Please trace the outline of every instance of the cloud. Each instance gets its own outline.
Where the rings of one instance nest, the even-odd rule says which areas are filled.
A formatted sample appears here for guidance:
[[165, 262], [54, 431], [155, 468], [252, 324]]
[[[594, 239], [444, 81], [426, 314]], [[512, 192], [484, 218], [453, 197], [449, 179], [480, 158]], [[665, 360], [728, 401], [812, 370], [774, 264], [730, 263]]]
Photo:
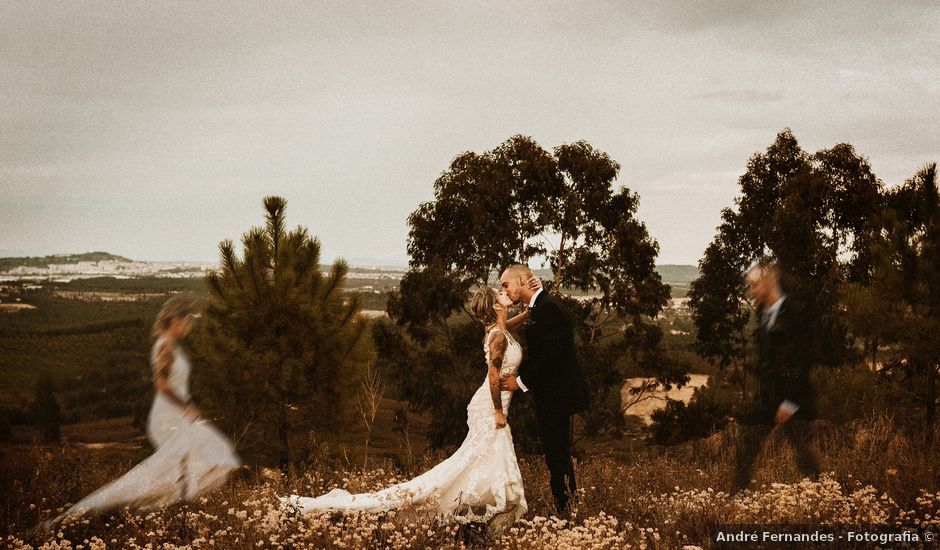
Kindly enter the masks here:
[[712, 100], [727, 102], [758, 104], [776, 102], [784, 100], [786, 96], [781, 92], [764, 90], [742, 89], [727, 90], [719, 90], [700, 93], [692, 96], [697, 99]]
[[0, 6], [0, 190], [0, 246], [41, 252], [106, 248], [140, 258], [214, 258], [218, 240], [235, 237], [259, 219], [259, 198], [277, 192], [291, 200], [291, 221], [309, 226], [335, 254], [364, 258], [399, 257], [405, 250], [407, 214], [432, 195], [433, 181], [459, 151], [489, 149], [516, 132], [534, 135], [546, 148], [583, 138], [624, 164], [620, 182], [640, 193], [644, 218], [672, 261], [694, 262], [711, 235], [750, 154], [768, 147], [777, 131], [790, 126], [808, 151], [847, 141], [871, 158], [877, 174], [888, 182], [905, 178], [940, 149], [938, 126], [937, 6], [930, 4], [712, 2], [555, 4], [527, 3], [458, 4], [291, 3], [46, 3], [7, 1]]

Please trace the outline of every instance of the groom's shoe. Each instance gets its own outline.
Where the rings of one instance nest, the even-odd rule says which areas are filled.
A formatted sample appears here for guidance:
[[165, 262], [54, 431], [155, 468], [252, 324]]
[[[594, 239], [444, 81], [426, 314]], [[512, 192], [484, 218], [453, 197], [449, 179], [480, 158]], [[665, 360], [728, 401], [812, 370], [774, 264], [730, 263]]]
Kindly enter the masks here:
[[475, 544], [486, 544], [491, 542], [487, 532], [487, 525], [479, 523], [467, 523], [459, 525], [455, 538], [457, 542], [462, 542], [464, 545], [471, 546]]

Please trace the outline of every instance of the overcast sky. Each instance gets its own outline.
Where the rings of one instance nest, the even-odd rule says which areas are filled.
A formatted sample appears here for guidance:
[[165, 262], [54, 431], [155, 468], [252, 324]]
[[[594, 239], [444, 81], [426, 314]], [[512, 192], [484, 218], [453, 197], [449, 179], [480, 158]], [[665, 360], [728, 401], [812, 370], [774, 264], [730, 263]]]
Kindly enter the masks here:
[[622, 164], [619, 181], [642, 197], [639, 215], [661, 247], [660, 263], [696, 263], [717, 226], [721, 208], [730, 205], [749, 155], [766, 148], [779, 130], [790, 126], [805, 150], [814, 151], [847, 141], [870, 160], [876, 174], [887, 184], [901, 183], [925, 163], [940, 160], [940, 3], [723, 2], [661, 3], [356, 2], [17, 2], [0, 2], [0, 256], [103, 250], [145, 260], [216, 260], [218, 243], [262, 222], [261, 197], [276, 193], [288, 198], [288, 224], [303, 224], [322, 239], [325, 261], [339, 255], [357, 263], [406, 263], [407, 214], [433, 196], [433, 182], [460, 151], [487, 151], [517, 132], [533, 136], [545, 149], [584, 138]]

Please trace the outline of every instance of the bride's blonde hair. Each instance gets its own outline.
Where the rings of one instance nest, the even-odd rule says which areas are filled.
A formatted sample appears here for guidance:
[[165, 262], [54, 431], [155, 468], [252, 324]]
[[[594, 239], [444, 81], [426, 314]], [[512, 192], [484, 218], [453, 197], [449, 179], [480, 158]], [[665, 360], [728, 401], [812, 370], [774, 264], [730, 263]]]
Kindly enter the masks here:
[[152, 326], [151, 335], [152, 340], [157, 340], [169, 327], [172, 322], [178, 320], [182, 319], [189, 315], [198, 313], [200, 301], [197, 297], [186, 294], [182, 294], [173, 297], [166, 301], [157, 316], [156, 320]]
[[470, 310], [476, 319], [485, 325], [488, 325], [496, 321], [496, 314], [494, 307], [498, 300], [498, 296], [495, 290], [489, 287], [483, 287], [471, 298]]

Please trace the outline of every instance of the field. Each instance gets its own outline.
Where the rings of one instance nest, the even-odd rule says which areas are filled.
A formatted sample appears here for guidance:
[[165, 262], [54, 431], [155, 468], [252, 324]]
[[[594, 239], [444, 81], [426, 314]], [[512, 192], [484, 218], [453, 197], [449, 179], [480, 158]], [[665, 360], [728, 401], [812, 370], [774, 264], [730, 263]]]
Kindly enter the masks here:
[[66, 504], [124, 472], [147, 453], [139, 448], [115, 447], [6, 445], [2, 447], [4, 501], [0, 513], [8, 547], [87, 548], [211, 548], [454, 548], [458, 547], [537, 548], [656, 548], [709, 547], [715, 525], [746, 523], [777, 524], [882, 524], [937, 530], [940, 526], [940, 495], [936, 462], [923, 452], [926, 434], [900, 434], [890, 419], [881, 416], [840, 428], [820, 422], [812, 427], [814, 447], [821, 456], [824, 473], [818, 480], [799, 479], [788, 445], [771, 436], [752, 489], [731, 496], [728, 491], [734, 447], [755, 434], [735, 425], [706, 439], [668, 449], [644, 448], [625, 461], [584, 449], [578, 466], [580, 501], [570, 521], [550, 518], [547, 472], [539, 457], [523, 457], [521, 464], [530, 512], [510, 532], [490, 537], [474, 532], [458, 531], [458, 525], [428, 516], [388, 514], [341, 517], [298, 517], [279, 509], [276, 498], [289, 493], [320, 494], [340, 485], [355, 491], [373, 490], [423, 471], [442, 457], [444, 452], [421, 453], [411, 464], [384, 459], [365, 468], [326, 457], [286, 473], [263, 469], [245, 469], [222, 489], [195, 501], [154, 512], [117, 511], [109, 515], [81, 520], [53, 533], [35, 529], [39, 522], [56, 514]]

